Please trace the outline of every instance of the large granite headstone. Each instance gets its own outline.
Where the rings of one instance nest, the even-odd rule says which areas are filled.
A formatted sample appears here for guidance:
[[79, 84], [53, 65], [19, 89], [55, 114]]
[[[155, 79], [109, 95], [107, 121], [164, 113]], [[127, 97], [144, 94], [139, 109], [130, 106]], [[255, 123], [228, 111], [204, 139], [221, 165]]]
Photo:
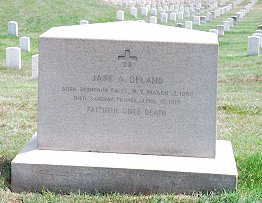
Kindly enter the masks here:
[[216, 36], [210, 33], [139, 22], [116, 22], [78, 26], [57, 27], [49, 30], [39, 37], [39, 93], [38, 132], [20, 154], [12, 161], [12, 189], [19, 192], [24, 190], [39, 191], [43, 186], [47, 189], [66, 192], [80, 190], [91, 192], [109, 192], [116, 191], [126, 193], [153, 193], [160, 192], [189, 193], [196, 191], [235, 189], [237, 173], [231, 143], [226, 141], [216, 141], [216, 107], [218, 43]]

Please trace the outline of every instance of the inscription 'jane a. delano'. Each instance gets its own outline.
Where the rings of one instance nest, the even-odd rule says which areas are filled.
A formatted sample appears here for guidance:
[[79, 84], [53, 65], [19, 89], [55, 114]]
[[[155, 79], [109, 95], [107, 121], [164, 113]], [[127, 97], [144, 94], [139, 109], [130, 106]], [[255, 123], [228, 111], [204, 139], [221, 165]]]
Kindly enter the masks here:
[[96, 82], [107, 83], [111, 83], [115, 82], [122, 83], [139, 84], [159, 84], [159, 85], [164, 83], [164, 81], [162, 77], [150, 76], [146, 77], [142, 76], [138, 76], [138, 75], [126, 77], [122, 76], [116, 76], [108, 74], [94, 75], [91, 77], [91, 81]]

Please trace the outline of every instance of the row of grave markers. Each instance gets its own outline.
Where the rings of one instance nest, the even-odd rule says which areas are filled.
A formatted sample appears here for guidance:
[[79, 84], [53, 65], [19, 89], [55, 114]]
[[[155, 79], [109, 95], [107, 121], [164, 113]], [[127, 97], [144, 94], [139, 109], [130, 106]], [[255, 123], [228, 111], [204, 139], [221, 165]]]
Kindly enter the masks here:
[[[217, 8], [217, 3], [210, 7], [213, 9], [216, 8], [216, 10], [210, 13], [205, 16], [193, 16], [193, 21], [185, 21], [184, 25], [181, 23], [177, 23], [176, 27], [183, 27], [187, 29], [192, 29], [193, 25], [199, 25], [208, 22], [224, 13], [232, 10], [233, 6], [239, 5], [243, 1], [233, 1], [233, 4], [229, 4], [228, 6], [222, 8]], [[216, 29], [210, 29], [209, 32], [216, 34], [216, 36], [222, 35], [226, 32], [229, 32], [231, 27], [242, 19], [250, 10], [256, 2], [256, 0], [252, 0], [242, 9], [236, 13], [236, 15], [226, 19], [221, 25], [217, 25]], [[178, 20], [183, 20], [184, 7], [175, 6], [173, 5], [169, 6], [165, 5], [163, 10], [159, 5], [161, 11], [160, 12], [160, 23], [167, 23], [168, 17], [172, 21], [176, 21], [178, 15]], [[248, 37], [248, 41], [247, 50], [248, 55], [259, 55], [259, 50], [262, 45], [262, 38], [260, 35], [260, 31], [258, 30], [252, 36]], [[151, 9], [151, 16], [149, 20], [150, 23], [157, 24], [157, 10], [156, 5], [152, 5], [153, 6], [149, 5], [141, 7], [141, 16], [147, 16], [150, 9]], [[119, 9], [116, 13], [116, 20], [120, 21], [124, 21], [124, 11]], [[131, 8], [130, 13], [132, 16], [137, 18], [137, 8], [131, 2]], [[190, 11], [188, 6], [185, 11]], [[175, 12], [172, 10], [177, 9]], [[198, 4], [198, 7], [202, 5]], [[185, 15], [188, 17], [191, 15]], [[138, 20], [144, 22], [144, 20]], [[225, 4], [220, 4], [223, 5]], [[169, 12], [169, 17], [168, 15]]]
[[253, 36], [249, 36], [248, 39], [248, 50], [247, 48], [248, 55], [259, 55], [260, 51], [260, 50], [262, 47], [262, 20], [261, 20], [257, 28], [256, 32], [251, 35]]
[[[215, 18], [220, 16], [232, 10], [233, 8], [233, 4], [229, 4], [226, 6], [221, 8], [213, 7], [217, 9], [216, 10], [211, 12], [208, 12], [208, 10], [202, 9], [205, 11], [197, 10], [197, 11], [192, 8], [194, 7], [182, 7], [178, 8], [178, 10], [174, 8], [174, 5], [168, 6], [164, 6], [164, 8], [163, 9], [160, 5], [157, 9], [157, 6], [153, 4], [151, 9], [151, 5], [143, 6], [141, 8], [141, 16], [143, 17], [148, 16], [149, 10], [151, 14], [150, 21], [151, 22], [151, 19], [156, 19], [154, 18], [158, 16], [158, 13], [160, 13], [160, 22], [163, 23], [167, 23], [169, 18], [170, 21], [184, 20], [184, 18], [189, 18], [193, 15], [193, 24], [197, 25], [208, 22]], [[124, 21], [124, 12], [123, 10], [119, 10], [116, 14], [116, 19], [120, 21]], [[130, 10], [130, 15], [136, 18], [137, 18], [138, 14], [138, 10], [137, 8], [133, 6]], [[201, 13], [205, 13], [206, 11], [206, 15], [201, 15]]]
[[225, 32], [229, 32], [230, 31], [230, 27], [232, 27], [244, 17], [251, 9], [256, 2], [256, 0], [252, 0], [254, 1], [249, 2], [245, 7], [238, 12], [236, 13], [237, 14], [228, 18], [219, 25], [218, 24], [216, 29], [210, 29], [209, 32], [216, 33], [218, 35], [224, 35]]
[[[19, 44], [20, 48], [18, 47], [6, 47], [6, 67], [16, 68], [21, 69], [21, 51], [30, 51], [30, 37], [19, 37]], [[218, 25], [216, 29], [211, 29], [208, 31], [217, 35], [224, 35], [224, 32], [228, 32], [232, 26], [242, 18], [249, 12], [252, 7], [257, 1], [253, 0], [246, 5], [245, 8], [236, 13], [236, 15], [231, 17], [224, 21], [222, 25]], [[247, 49], [248, 55], [259, 55], [259, 50], [262, 46], [262, 22], [261, 22], [257, 29], [261, 29], [257, 31], [253, 35], [248, 37], [248, 47]], [[193, 21], [185, 21], [185, 25], [182, 23], [177, 23], [177, 27], [184, 27], [187, 29], [192, 29], [193, 25], [199, 25], [207, 22], [206, 16], [194, 16]], [[38, 61], [39, 55], [37, 54], [32, 56], [32, 78], [37, 80], [38, 76]], [[18, 23], [14, 21], [10, 21], [8, 24], [8, 36], [18, 36]], [[162, 12], [160, 15], [161, 22], [166, 23], [168, 18], [168, 13]], [[124, 11], [120, 10], [116, 13], [117, 20], [124, 20]], [[177, 16], [176, 12], [171, 12], [168, 19], [175, 21]], [[150, 16], [150, 23], [157, 24], [157, 16]], [[89, 24], [88, 20], [81, 20], [79, 25]], [[179, 7], [180, 10], [182, 10], [179, 18], [183, 19], [182, 11], [184, 11], [183, 7]], [[236, 5], [242, 2], [243, 1], [237, 1]], [[216, 3], [215, 6], [211, 7], [216, 9], [217, 5]], [[131, 9], [131, 13], [134, 8], [133, 6]], [[145, 22], [143, 19], [138, 21]], [[144, 8], [146, 7], [142, 7], [141, 12]], [[201, 6], [199, 3], [197, 7]], [[217, 16], [215, 13], [213, 17]], [[171, 5], [171, 10], [173, 8]]]
[[[22, 59], [21, 55], [21, 51], [24, 51], [29, 52], [31, 49], [30, 38], [25, 36], [19, 38], [19, 47], [7, 47], [6, 50], [6, 67], [13, 68], [21, 69]], [[32, 79], [38, 79], [38, 61], [39, 55], [37, 54], [32, 56]], [[9, 21], [8, 24], [8, 35], [18, 37], [18, 23], [14, 21]]]

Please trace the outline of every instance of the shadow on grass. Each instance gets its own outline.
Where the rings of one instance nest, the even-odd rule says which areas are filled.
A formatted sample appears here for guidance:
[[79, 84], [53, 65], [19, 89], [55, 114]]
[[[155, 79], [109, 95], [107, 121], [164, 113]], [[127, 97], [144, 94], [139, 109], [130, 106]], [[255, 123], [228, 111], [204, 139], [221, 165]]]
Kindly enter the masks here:
[[4, 186], [5, 186], [9, 188], [10, 188], [11, 180], [11, 160], [1, 160], [0, 158], [0, 187], [3, 179], [3, 182]]

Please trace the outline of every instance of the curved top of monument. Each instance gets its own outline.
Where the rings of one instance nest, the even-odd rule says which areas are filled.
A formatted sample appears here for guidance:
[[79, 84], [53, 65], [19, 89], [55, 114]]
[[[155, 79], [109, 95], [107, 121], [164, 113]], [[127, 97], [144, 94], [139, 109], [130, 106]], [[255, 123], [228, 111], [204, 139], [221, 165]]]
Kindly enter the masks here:
[[81, 39], [104, 40], [131, 41], [165, 42], [187, 43], [208, 44], [218, 44], [218, 41], [216, 35], [212, 33], [195, 30], [186, 29], [169, 26], [146, 23], [134, 21], [123, 21], [119, 22], [115, 22], [101, 23], [69, 26], [54, 27], [43, 33], [39, 38], [51, 38], [74, 39]]

